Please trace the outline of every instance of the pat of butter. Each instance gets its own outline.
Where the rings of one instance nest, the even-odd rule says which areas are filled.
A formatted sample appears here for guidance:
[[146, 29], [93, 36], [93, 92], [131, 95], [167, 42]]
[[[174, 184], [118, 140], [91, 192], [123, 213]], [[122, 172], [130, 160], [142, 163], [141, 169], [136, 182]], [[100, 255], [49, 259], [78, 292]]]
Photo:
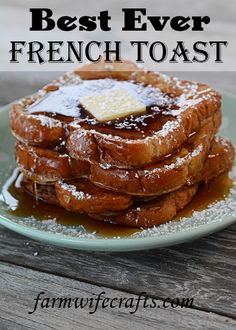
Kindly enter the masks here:
[[80, 100], [81, 105], [100, 122], [104, 122], [121, 118], [131, 115], [136, 115], [140, 114], [145, 113], [146, 109], [146, 105], [138, 100], [129, 92], [123, 89], [115, 89], [110, 91], [95, 95], [84, 96]]

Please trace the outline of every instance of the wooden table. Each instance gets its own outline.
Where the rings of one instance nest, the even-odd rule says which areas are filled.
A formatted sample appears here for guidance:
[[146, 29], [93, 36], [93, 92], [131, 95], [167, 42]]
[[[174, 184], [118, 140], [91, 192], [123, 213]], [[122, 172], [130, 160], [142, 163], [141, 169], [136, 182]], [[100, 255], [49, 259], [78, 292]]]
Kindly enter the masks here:
[[[172, 247], [149, 251], [122, 253], [106, 253], [82, 252], [43, 244], [26, 238], [0, 227], [0, 329], [4, 330], [35, 329], [39, 330], [54, 329], [122, 329], [131, 327], [138, 329], [236, 329], [236, 283], [235, 278], [236, 224], [226, 229], [203, 239]], [[105, 291], [105, 296], [112, 298], [120, 297], [135, 298], [144, 291], [148, 297], [159, 298], [161, 303], [165, 298], [194, 298], [193, 308], [140, 308], [135, 314], [130, 314], [130, 308], [103, 308], [99, 307], [95, 314], [89, 314], [89, 309], [62, 309], [38, 308], [34, 314], [27, 314], [34, 309], [36, 295], [43, 291], [46, 297], [82, 297], [86, 298]], [[15, 79], [4, 83], [5, 88], [4, 101], [8, 102], [14, 98], [30, 92], [44, 82], [45, 76], [37, 77], [36, 83], [33, 72], [27, 79], [21, 79], [21, 83]], [[190, 77], [196, 80], [204, 80], [221, 89], [229, 89], [236, 94], [235, 80], [236, 74], [222, 73], [201, 74], [186, 72], [180, 76]], [[8, 83], [17, 94], [9, 93]], [[4, 85], [2, 77], [0, 84]], [[31, 80], [31, 84], [26, 83]]]

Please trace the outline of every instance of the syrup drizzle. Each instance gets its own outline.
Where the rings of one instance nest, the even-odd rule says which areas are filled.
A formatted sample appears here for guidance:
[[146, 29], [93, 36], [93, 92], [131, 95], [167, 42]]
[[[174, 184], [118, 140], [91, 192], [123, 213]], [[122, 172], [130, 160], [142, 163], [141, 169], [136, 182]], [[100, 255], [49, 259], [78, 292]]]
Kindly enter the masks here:
[[[112, 79], [100, 79], [98, 80], [83, 80], [80, 85], [62, 86], [57, 90], [46, 94], [44, 98], [32, 104], [27, 110], [32, 114], [42, 114], [54, 117], [68, 123], [69, 122], [75, 120], [76, 123], [87, 129], [95, 129], [105, 134], [113, 132], [118, 135], [124, 133], [137, 132], [149, 134], [162, 128], [165, 123], [172, 120], [181, 112], [174, 99], [163, 93], [157, 88], [130, 81], [119, 81]], [[146, 105], [146, 113], [138, 116], [131, 115], [125, 118], [115, 120], [104, 123], [100, 123], [93, 117], [81, 106], [80, 101], [81, 97], [89, 95], [95, 95], [104, 92], [113, 90], [115, 89], [124, 89], [131, 93], [135, 98]]]
[[34, 182], [34, 188], [35, 202], [37, 206], [39, 203], [38, 195], [37, 186], [37, 182]]

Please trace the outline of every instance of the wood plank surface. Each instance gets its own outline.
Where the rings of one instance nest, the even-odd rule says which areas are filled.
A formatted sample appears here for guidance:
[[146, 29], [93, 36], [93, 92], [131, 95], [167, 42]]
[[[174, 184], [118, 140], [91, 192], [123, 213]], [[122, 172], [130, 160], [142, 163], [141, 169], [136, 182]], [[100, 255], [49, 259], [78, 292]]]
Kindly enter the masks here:
[[[236, 225], [203, 239], [169, 248], [125, 253], [106, 253], [84, 252], [56, 247], [29, 240], [19, 235], [2, 228], [0, 232], [0, 260], [46, 272], [60, 275], [86, 282], [135, 293], [146, 292], [150, 296], [162, 298], [171, 297], [194, 297], [194, 307], [228, 316], [235, 317], [236, 301], [235, 291], [236, 283], [235, 275], [236, 265], [235, 259], [236, 245], [235, 239]], [[33, 254], [37, 252], [37, 257]]]
[[[138, 329], [166, 329], [170, 330], [178, 328], [185, 329], [201, 329], [228, 330], [235, 329], [236, 325], [236, 321], [229, 318], [212, 313], [206, 313], [198, 310], [178, 308], [170, 308], [166, 309], [160, 308], [142, 308], [142, 304], [135, 314], [130, 314], [131, 308], [104, 308], [100, 305], [95, 313], [89, 314], [94, 308], [73, 308], [59, 308], [57, 304], [52, 308], [39, 308], [32, 314], [27, 314], [33, 311], [35, 303], [34, 300], [41, 291], [45, 292], [41, 298], [55, 298], [59, 297], [68, 298], [93, 298], [104, 290], [104, 297], [111, 298], [129, 298], [138, 299], [135, 295], [128, 295], [119, 291], [84, 283], [77, 281], [28, 269], [7, 264], [1, 263], [0, 268], [1, 279], [0, 284], [0, 295], [2, 298], [0, 301], [0, 324], [6, 329], [16, 330], [23, 329], [35, 329], [39, 330], [56, 329], [70, 330], [77, 329], [100, 329], [104, 330], [133, 328]], [[32, 283], [31, 287], [28, 283]]]

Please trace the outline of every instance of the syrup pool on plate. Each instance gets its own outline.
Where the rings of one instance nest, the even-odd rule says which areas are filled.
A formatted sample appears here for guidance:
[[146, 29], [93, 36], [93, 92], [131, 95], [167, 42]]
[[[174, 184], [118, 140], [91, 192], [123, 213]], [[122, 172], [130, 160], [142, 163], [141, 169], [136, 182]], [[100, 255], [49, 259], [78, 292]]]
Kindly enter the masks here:
[[20, 185], [20, 177], [19, 173], [16, 169], [3, 187], [2, 194], [5, 202], [9, 207], [8, 214], [23, 218], [27, 218], [32, 216], [39, 221], [52, 219], [56, 219], [57, 222], [64, 225], [77, 226], [81, 225], [89, 232], [96, 232], [97, 236], [108, 237], [123, 237], [128, 236], [140, 230], [139, 229], [122, 226], [100, 221], [96, 221], [85, 215], [78, 214], [69, 212], [62, 208], [56, 206], [52, 206], [42, 202], [40, 200], [36, 201], [35, 197], [31, 196], [25, 192], [23, 190]]
[[217, 201], [224, 199], [230, 192], [230, 190], [233, 186], [233, 180], [230, 178], [228, 173], [224, 173], [213, 179], [207, 183], [200, 183], [199, 188], [197, 193], [191, 202], [182, 210], [178, 214], [178, 219], [184, 217], [190, 217], [194, 211], [201, 211], [207, 208], [207, 206], [212, 204]]
[[[32, 216], [39, 221], [52, 219], [56, 219], [57, 222], [64, 225], [73, 226], [80, 226], [82, 225], [87, 232], [96, 232], [97, 235], [103, 237], [126, 237], [140, 231], [141, 229], [127, 227], [105, 222], [102, 222], [94, 220], [85, 215], [82, 215], [69, 212], [62, 208], [46, 204], [40, 201], [36, 201], [35, 197], [31, 196], [24, 192], [20, 185], [20, 175], [18, 170], [15, 170], [10, 178], [6, 182], [2, 191], [2, 195], [5, 202], [9, 207], [8, 213], [15, 216], [23, 218], [27, 218]], [[191, 217], [193, 211], [200, 211], [204, 209], [209, 205], [215, 202], [223, 199], [228, 195], [233, 184], [233, 181], [229, 178], [228, 173], [225, 173], [207, 183], [201, 183], [198, 192], [191, 202], [181, 211], [178, 214], [175, 220], [178, 220], [184, 217]]]

